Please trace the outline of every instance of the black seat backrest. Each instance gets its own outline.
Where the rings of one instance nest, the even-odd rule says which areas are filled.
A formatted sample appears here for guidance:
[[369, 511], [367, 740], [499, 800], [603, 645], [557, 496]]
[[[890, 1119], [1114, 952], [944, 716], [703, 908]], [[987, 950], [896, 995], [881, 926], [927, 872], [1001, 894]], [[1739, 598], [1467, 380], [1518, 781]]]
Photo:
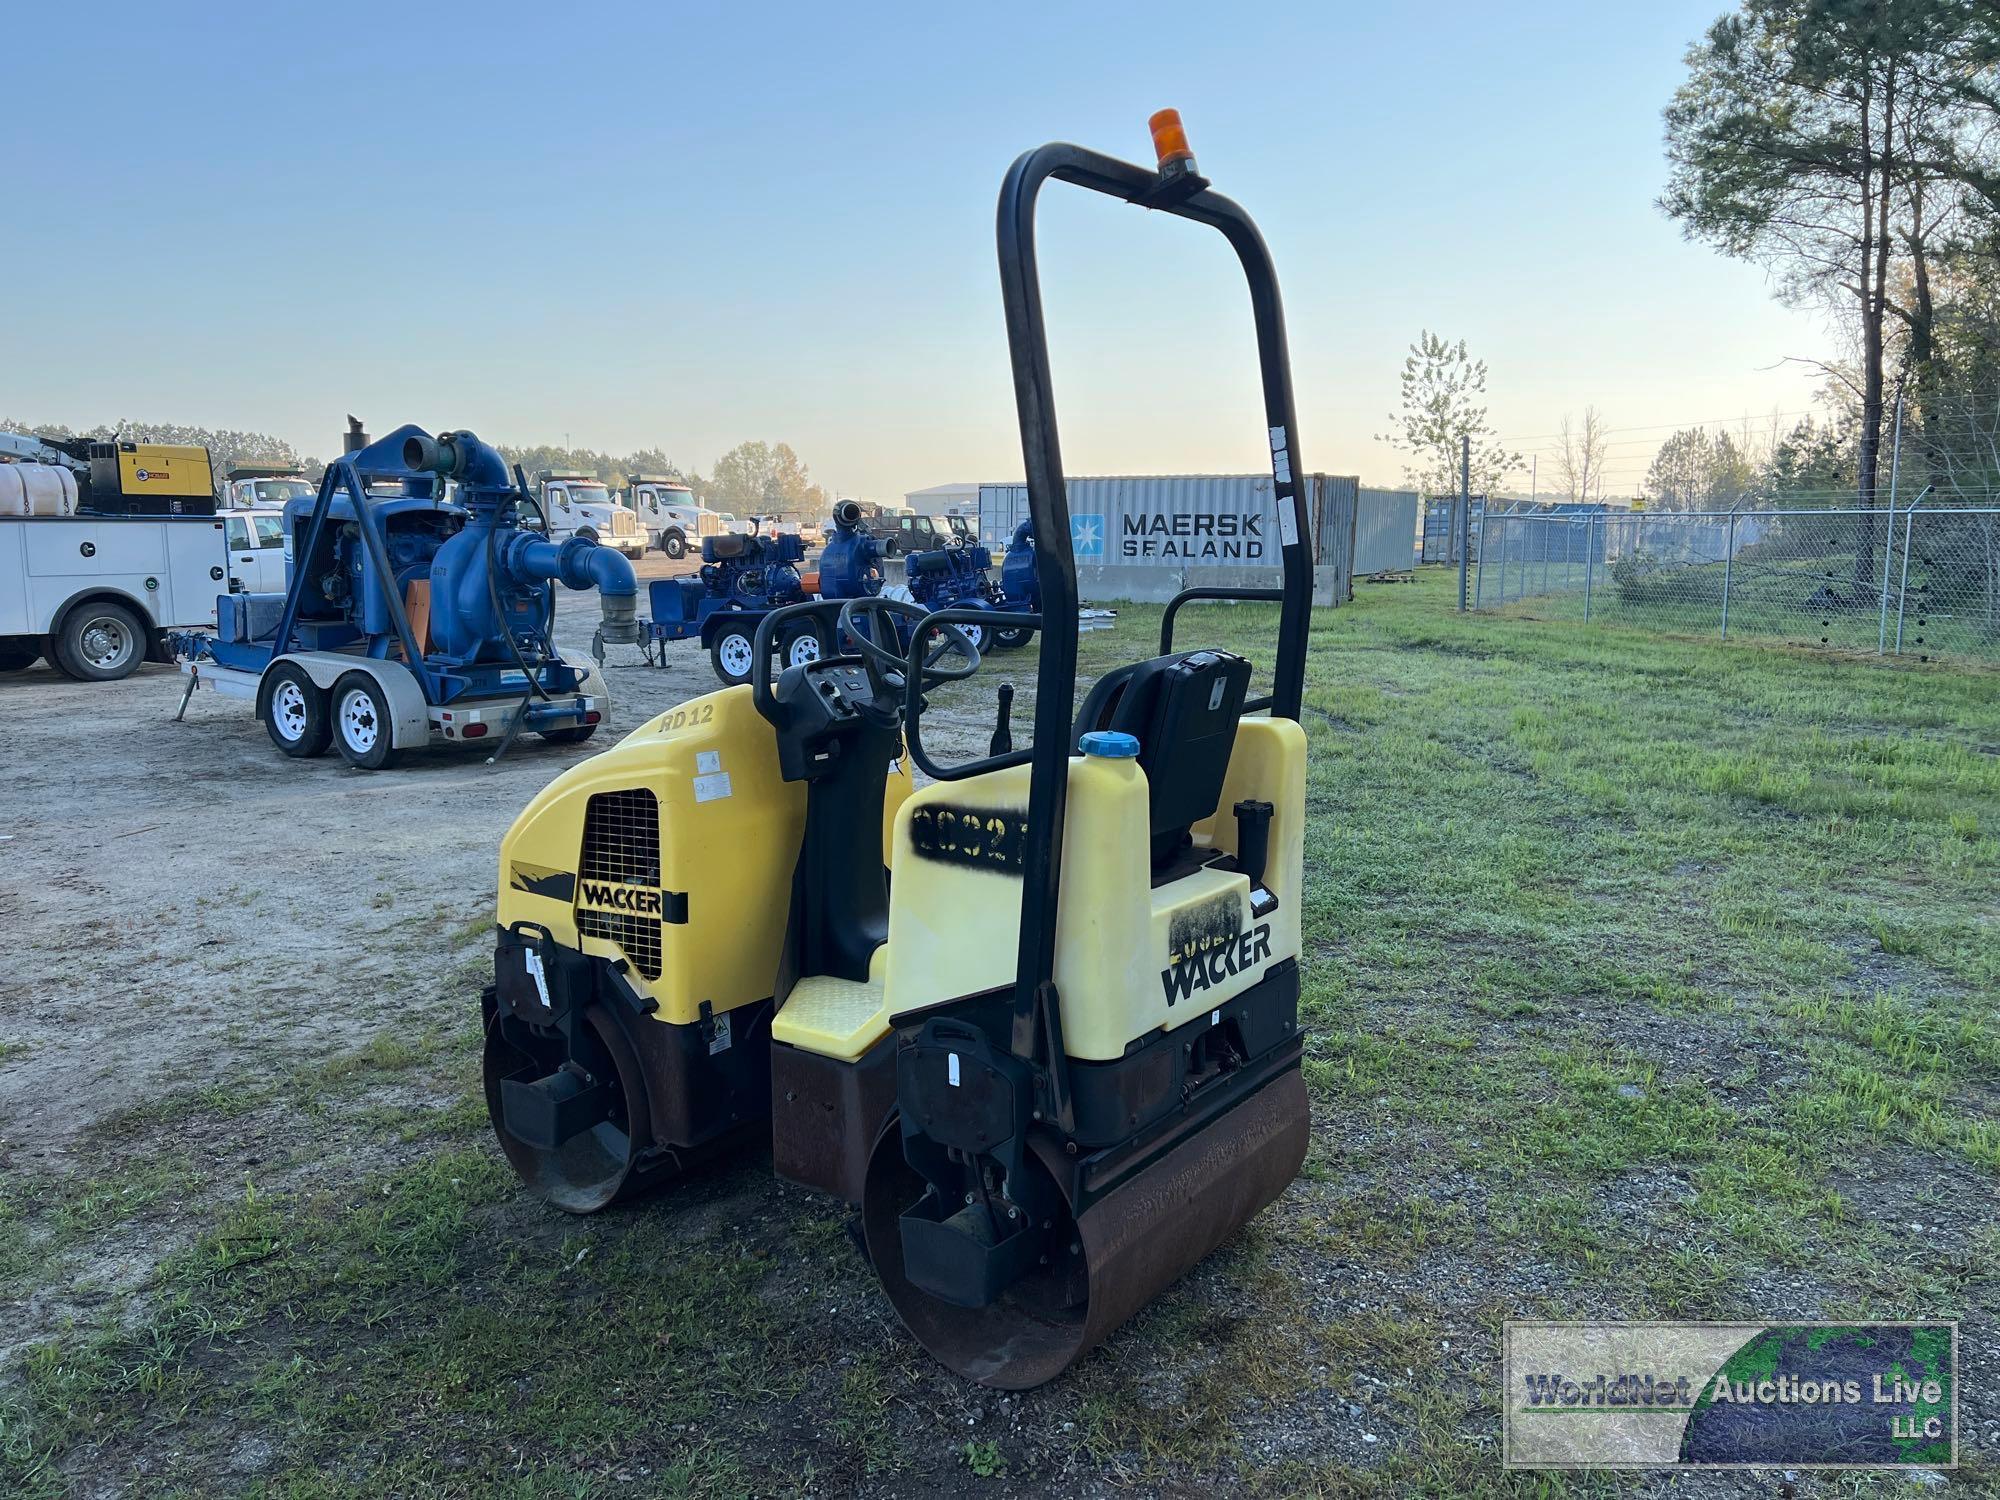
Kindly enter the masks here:
[[1148, 777], [1151, 819], [1151, 858], [1155, 870], [1171, 862], [1188, 839], [1191, 825], [1214, 814], [1218, 806], [1251, 672], [1249, 661], [1223, 650], [1196, 650], [1129, 664], [1096, 681], [1084, 703], [1075, 726], [1076, 739], [1093, 730], [1115, 730], [1133, 735], [1140, 742], [1139, 764]]
[[704, 561], [712, 563], [718, 561], [739, 559], [748, 551], [748, 538], [742, 534], [725, 532], [715, 534], [703, 539], [702, 546]]

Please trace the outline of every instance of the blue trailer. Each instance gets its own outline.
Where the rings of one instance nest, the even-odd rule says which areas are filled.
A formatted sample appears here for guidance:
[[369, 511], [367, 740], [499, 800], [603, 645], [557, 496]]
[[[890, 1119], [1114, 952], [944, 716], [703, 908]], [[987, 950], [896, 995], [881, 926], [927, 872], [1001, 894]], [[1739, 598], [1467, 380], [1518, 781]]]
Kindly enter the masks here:
[[200, 682], [252, 700], [273, 741], [287, 756], [315, 756], [334, 746], [350, 765], [371, 770], [387, 766], [400, 750], [432, 744], [492, 742], [496, 759], [523, 729], [555, 742], [577, 743], [593, 736], [610, 705], [596, 666], [563, 658], [552, 637], [555, 582], [600, 593], [602, 641], [637, 641], [636, 579], [627, 559], [587, 538], [549, 541], [523, 477], [470, 432], [430, 434], [409, 425], [370, 445], [356, 426], [348, 452], [329, 467], [314, 497], [291, 500], [285, 514], [288, 582], [284, 593], [225, 594], [218, 598], [217, 635], [182, 640], [190, 694]]
[[[648, 586], [651, 618], [641, 623], [640, 636], [650, 662], [664, 666], [664, 643], [697, 638], [709, 653], [717, 677], [728, 686], [750, 681], [755, 660], [754, 639], [759, 623], [770, 611], [812, 599], [847, 599], [880, 593], [883, 581], [880, 542], [864, 528], [858, 505], [844, 501], [835, 508], [834, 533], [823, 550], [813, 589], [800, 571], [805, 546], [797, 534], [724, 534], [702, 539], [703, 564], [697, 576], [654, 580]], [[832, 654], [827, 623], [806, 617], [791, 623], [777, 636], [776, 655], [785, 667], [801, 665]]]

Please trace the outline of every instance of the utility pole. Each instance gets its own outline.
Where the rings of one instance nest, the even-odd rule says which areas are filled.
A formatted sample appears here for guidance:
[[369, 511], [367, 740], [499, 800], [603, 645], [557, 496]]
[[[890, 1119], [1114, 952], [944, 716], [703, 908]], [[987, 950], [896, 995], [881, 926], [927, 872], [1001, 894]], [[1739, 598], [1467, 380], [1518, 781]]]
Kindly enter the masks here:
[[1470, 505], [1469, 476], [1469, 434], [1461, 436], [1461, 492], [1459, 506], [1458, 560], [1459, 564], [1458, 589], [1458, 611], [1462, 613], [1467, 610], [1468, 600], [1469, 523]]

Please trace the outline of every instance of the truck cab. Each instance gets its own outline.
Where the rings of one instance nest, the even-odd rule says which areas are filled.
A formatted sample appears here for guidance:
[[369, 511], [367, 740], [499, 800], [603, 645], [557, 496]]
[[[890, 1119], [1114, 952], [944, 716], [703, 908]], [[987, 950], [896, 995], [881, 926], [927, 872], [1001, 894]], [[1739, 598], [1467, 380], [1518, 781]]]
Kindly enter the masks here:
[[550, 538], [555, 541], [577, 536], [605, 545], [629, 557], [642, 556], [650, 542], [634, 511], [614, 501], [606, 485], [590, 473], [546, 470], [536, 475], [541, 503], [548, 520]]
[[219, 496], [218, 509], [236, 511], [268, 506], [280, 510], [293, 499], [312, 499], [318, 487], [293, 466], [238, 464], [227, 471]]
[[283, 510], [261, 507], [253, 509], [230, 510], [218, 517], [223, 527], [231, 592], [256, 593], [283, 593], [287, 587], [286, 560], [286, 541]]
[[897, 556], [934, 550], [944, 546], [952, 539], [951, 532], [939, 529], [934, 518], [927, 514], [880, 515], [870, 523], [870, 529], [881, 543], [884, 556]]
[[722, 528], [719, 516], [699, 505], [689, 487], [679, 480], [661, 476], [637, 474], [628, 476], [627, 505], [636, 516], [649, 544], [674, 559], [682, 558], [691, 550], [698, 549], [701, 538], [718, 533]]

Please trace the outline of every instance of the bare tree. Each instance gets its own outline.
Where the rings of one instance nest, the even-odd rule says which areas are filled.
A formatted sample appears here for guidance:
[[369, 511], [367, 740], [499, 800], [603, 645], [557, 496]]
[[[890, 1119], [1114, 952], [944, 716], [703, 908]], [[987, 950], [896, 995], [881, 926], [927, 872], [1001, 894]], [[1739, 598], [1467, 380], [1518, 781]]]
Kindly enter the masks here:
[[1574, 503], [1589, 502], [1594, 488], [1601, 499], [1603, 488], [1603, 474], [1609, 447], [1605, 423], [1595, 406], [1587, 406], [1579, 423], [1566, 413], [1560, 423], [1561, 450], [1556, 456], [1559, 480], [1567, 490], [1569, 500]]

